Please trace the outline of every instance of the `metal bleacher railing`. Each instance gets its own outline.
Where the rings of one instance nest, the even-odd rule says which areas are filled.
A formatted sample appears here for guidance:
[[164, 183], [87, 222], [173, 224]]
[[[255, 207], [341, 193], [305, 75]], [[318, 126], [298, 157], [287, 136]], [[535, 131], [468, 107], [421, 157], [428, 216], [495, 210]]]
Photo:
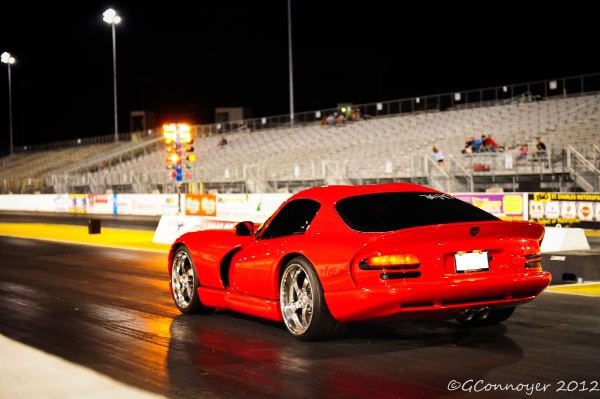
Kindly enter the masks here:
[[[598, 162], [600, 151], [580, 137], [590, 137], [588, 130], [597, 128], [590, 120], [596, 118], [600, 101], [600, 73], [514, 85], [366, 104], [354, 104], [352, 108], [360, 108], [365, 119], [330, 131], [318, 124], [330, 113], [339, 112], [338, 107], [295, 114], [293, 119], [286, 115], [193, 126], [194, 134], [198, 139], [195, 152], [199, 159], [193, 170], [193, 177], [185, 179], [184, 183], [203, 183], [205, 187], [232, 192], [272, 192], [284, 189], [293, 191], [317, 184], [352, 184], [388, 181], [412, 181], [450, 192], [481, 190], [482, 185], [500, 185], [515, 190], [525, 175], [552, 176], [547, 184], [552, 190], [569, 190], [568, 177], [586, 191], [598, 191]], [[5, 181], [0, 192], [84, 192], [101, 193], [111, 190], [118, 192], [176, 192], [175, 184], [164, 167], [164, 153], [159, 131], [152, 130], [142, 134], [121, 134], [119, 145], [92, 154], [76, 162], [57, 166], [46, 176], [25, 176], [18, 181]], [[512, 148], [541, 134], [549, 141], [559, 136], [562, 143], [549, 142], [548, 158], [554, 162], [518, 161], [513, 153], [514, 167], [506, 168], [504, 153], [473, 154], [464, 158], [460, 153], [463, 138], [483, 133], [490, 133]], [[12, 157], [24, 157], [33, 152], [55, 151], [66, 148], [99, 147], [98, 144], [115, 142], [113, 135], [31, 146], [17, 150]], [[447, 172], [438, 168], [429, 156], [429, 150], [434, 142], [444, 148], [450, 168]], [[217, 151], [213, 148], [214, 136], [221, 135], [235, 138], [227, 148]], [[487, 165], [489, 169], [483, 173], [474, 169], [474, 165]], [[0, 180], [6, 166], [0, 157]], [[573, 145], [563, 145], [567, 136]], [[592, 137], [600, 130], [592, 130]]]
[[[502, 104], [525, 95], [534, 100], [556, 96], [581, 94], [600, 91], [600, 74], [590, 74], [564, 78], [560, 78], [526, 83], [440, 94], [363, 104], [355, 104], [351, 107], [360, 107], [364, 116], [374, 118], [385, 117], [418, 112], [431, 112], [444, 111], [450, 109], [459, 109], [474, 108]], [[195, 126], [195, 136], [202, 136], [218, 135], [248, 129], [252, 131], [288, 126], [295, 124], [308, 124], [318, 122], [330, 113], [339, 112], [339, 107], [309, 111], [295, 114], [292, 122], [290, 114]]]

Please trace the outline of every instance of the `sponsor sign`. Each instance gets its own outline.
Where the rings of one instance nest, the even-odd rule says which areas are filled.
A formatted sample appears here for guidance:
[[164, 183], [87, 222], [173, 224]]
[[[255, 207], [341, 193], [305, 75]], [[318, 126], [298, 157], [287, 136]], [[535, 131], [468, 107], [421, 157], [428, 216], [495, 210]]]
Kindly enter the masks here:
[[[158, 209], [156, 214], [163, 215], [171, 215], [179, 213], [179, 200], [177, 194], [157, 194], [158, 199], [157, 204]], [[181, 202], [183, 203], [185, 200], [185, 195], [181, 194]]]
[[274, 212], [278, 209], [281, 204], [291, 196], [291, 194], [283, 194], [278, 193], [274, 194], [217, 194], [217, 217], [221, 219], [240, 221], [252, 221], [256, 223], [262, 223]]
[[600, 193], [552, 193], [545, 192], [541, 193], [531, 193], [528, 195], [530, 215], [529, 213], [529, 220], [536, 221], [547, 226], [569, 226], [593, 229], [600, 229]]
[[526, 219], [525, 198], [525, 194], [521, 193], [474, 193], [472, 194], [454, 194], [453, 197], [460, 199], [486, 211], [504, 220], [522, 220]]
[[544, 216], [544, 203], [541, 202], [529, 201], [529, 217], [532, 218], [543, 218]]
[[593, 221], [594, 219], [594, 209], [595, 203], [586, 201], [582, 201], [578, 203], [577, 217], [579, 217], [581, 221]]
[[185, 201], [185, 214], [191, 216], [202, 216], [215, 217], [217, 214], [217, 199], [216, 195], [206, 194], [186, 194]]
[[549, 201], [545, 203], [545, 217], [550, 219], [554, 218], [558, 218], [560, 214], [560, 203], [557, 201]]
[[55, 212], [68, 212], [69, 210], [69, 195], [67, 194], [59, 194], [55, 196], [54, 201], [54, 206]]
[[[119, 194], [114, 196], [113, 211], [116, 214], [141, 215], [153, 215], [176, 214], [179, 212], [179, 202], [177, 194]], [[181, 201], [184, 201], [185, 196], [181, 194]]]
[[113, 213], [113, 202], [115, 195], [113, 194], [109, 195], [105, 194], [87, 194], [87, 209], [88, 213], [105, 214], [109, 214]]
[[68, 213], [87, 213], [87, 194], [69, 194], [68, 197], [69, 202]]

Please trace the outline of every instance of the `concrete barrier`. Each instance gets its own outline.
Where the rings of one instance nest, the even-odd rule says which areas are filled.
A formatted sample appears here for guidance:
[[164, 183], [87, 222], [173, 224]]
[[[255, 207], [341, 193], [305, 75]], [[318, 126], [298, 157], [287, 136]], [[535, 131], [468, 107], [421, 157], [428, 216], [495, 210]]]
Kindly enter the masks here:
[[589, 243], [583, 229], [578, 228], [545, 227], [545, 235], [541, 247], [542, 253], [551, 252], [577, 250], [583, 250], [590, 249]]

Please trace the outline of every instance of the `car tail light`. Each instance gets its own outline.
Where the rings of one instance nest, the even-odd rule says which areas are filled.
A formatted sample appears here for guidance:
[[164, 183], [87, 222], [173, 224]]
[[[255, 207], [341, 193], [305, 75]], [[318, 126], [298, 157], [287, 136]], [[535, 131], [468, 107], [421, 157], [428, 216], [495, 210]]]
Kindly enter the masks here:
[[541, 271], [543, 266], [541, 265], [542, 259], [539, 243], [530, 241], [523, 247], [525, 260], [525, 268], [530, 269]]
[[536, 269], [541, 271], [541, 262], [542, 260], [541, 253], [537, 253], [533, 254], [525, 255], [526, 262], [525, 263], [525, 267], [529, 269]]
[[359, 268], [366, 270], [379, 269], [394, 270], [414, 269], [420, 267], [420, 261], [416, 255], [412, 254], [393, 254], [391, 255], [382, 255], [366, 258], [359, 263]]

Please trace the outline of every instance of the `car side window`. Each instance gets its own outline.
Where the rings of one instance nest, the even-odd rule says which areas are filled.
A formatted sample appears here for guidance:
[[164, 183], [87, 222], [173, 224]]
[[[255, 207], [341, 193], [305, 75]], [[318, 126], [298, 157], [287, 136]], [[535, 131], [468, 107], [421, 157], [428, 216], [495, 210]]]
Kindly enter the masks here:
[[277, 214], [259, 238], [273, 238], [304, 233], [305, 232], [320, 208], [320, 204], [314, 200], [306, 199], [299, 199], [290, 202], [283, 207]]

